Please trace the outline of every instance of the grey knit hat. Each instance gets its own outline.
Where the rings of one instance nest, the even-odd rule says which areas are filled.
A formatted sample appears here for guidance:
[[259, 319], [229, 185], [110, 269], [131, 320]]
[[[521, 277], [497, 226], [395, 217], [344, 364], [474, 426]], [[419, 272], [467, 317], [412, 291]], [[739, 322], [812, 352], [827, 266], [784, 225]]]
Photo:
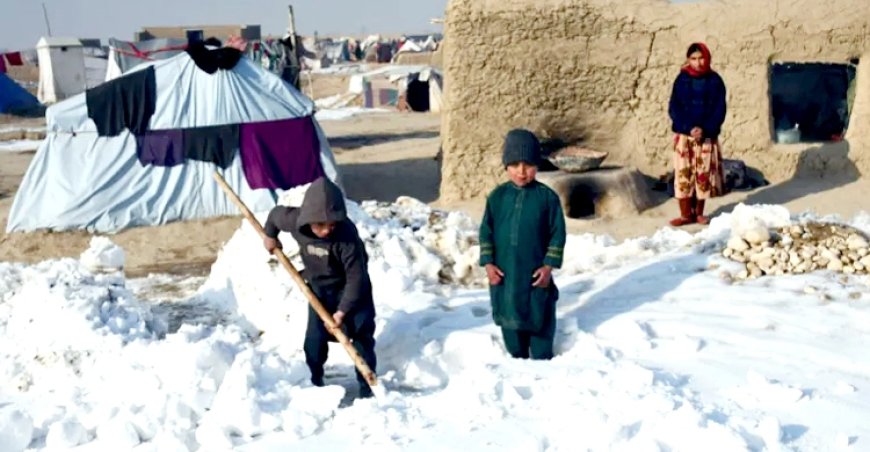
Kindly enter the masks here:
[[503, 147], [503, 157], [502, 161], [505, 166], [522, 161], [537, 166], [540, 164], [541, 152], [541, 146], [537, 137], [530, 131], [523, 129], [513, 129], [506, 135]]

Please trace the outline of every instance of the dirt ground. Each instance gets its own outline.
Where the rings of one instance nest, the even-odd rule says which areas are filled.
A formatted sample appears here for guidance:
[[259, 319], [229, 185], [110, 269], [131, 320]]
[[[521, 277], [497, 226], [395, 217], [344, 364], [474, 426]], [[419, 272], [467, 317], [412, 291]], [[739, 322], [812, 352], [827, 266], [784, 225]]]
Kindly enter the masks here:
[[[465, 211], [477, 219], [484, 208], [481, 201], [446, 204], [439, 200], [440, 162], [436, 157], [440, 146], [440, 117], [436, 115], [405, 113], [364, 114], [344, 121], [325, 121], [321, 123], [334, 151], [350, 199], [392, 201], [402, 195], [412, 196], [439, 208]], [[220, 249], [242, 222], [240, 215], [199, 221], [180, 222], [157, 227], [141, 227], [123, 231], [110, 237], [127, 251], [127, 273], [131, 276], [141, 276], [150, 273], [206, 274]], [[837, 213], [847, 218], [868, 207], [864, 195], [870, 188], [870, 182], [856, 178], [828, 179], [796, 179], [746, 192], [736, 192], [709, 202], [708, 213], [718, 213], [729, 210], [739, 202], [782, 204], [794, 212], [810, 209], [822, 214]], [[54, 233], [48, 232], [0, 234], [0, 261], [31, 262], [66, 256], [76, 257], [87, 248], [91, 235], [78, 231]], [[659, 195], [657, 205], [639, 215], [614, 219], [568, 220], [569, 232], [607, 233], [617, 239], [648, 235], [665, 225], [678, 212], [675, 201]], [[34, 154], [30, 153], [0, 153], [0, 223], [4, 228], [16, 190]], [[699, 230], [700, 226], [688, 226], [689, 231]]]

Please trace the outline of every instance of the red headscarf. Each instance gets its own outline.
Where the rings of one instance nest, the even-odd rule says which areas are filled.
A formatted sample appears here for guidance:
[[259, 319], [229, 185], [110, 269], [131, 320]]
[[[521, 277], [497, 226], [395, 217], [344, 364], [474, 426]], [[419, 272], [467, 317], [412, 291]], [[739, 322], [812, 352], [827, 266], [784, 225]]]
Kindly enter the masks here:
[[692, 46], [698, 46], [701, 53], [704, 59], [704, 64], [699, 70], [695, 70], [688, 62], [682, 66], [681, 71], [686, 73], [694, 77], [702, 76], [712, 71], [711, 64], [711, 55], [707, 46], [703, 42], [692, 43]]

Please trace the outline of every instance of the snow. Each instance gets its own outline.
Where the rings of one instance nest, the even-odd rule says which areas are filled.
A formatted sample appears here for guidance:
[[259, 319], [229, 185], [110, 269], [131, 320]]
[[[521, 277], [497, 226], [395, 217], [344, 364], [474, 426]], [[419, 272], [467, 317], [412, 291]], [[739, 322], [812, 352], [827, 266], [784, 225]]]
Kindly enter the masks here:
[[[123, 251], [104, 237], [96, 237], [80, 259], [51, 260], [32, 265], [0, 262], [0, 450], [162, 451], [405, 450], [671, 450], [678, 451], [805, 450], [870, 450], [870, 362], [863, 358], [870, 343], [870, 309], [865, 278], [822, 272], [736, 282], [720, 275], [740, 267], [718, 254], [734, 230], [780, 226], [817, 218], [811, 213], [792, 214], [780, 206], [738, 206], [695, 235], [665, 227], [649, 237], [617, 242], [609, 237], [587, 234], [569, 236], [563, 268], [554, 275], [561, 292], [554, 360], [546, 361], [514, 360], [504, 351], [499, 330], [493, 323], [482, 271], [477, 266], [476, 223], [462, 213], [436, 211], [409, 197], [391, 204], [349, 203], [349, 212], [368, 248], [377, 309], [378, 395], [373, 399], [354, 399], [356, 387], [351, 360], [338, 345], [331, 345], [325, 387], [311, 387], [301, 348], [308, 309], [298, 289], [261, 244], [252, 227], [243, 223], [223, 248], [208, 278], [191, 283], [160, 275], [128, 280], [123, 276]], [[846, 223], [870, 232], [870, 214], [861, 214]], [[293, 240], [282, 234], [285, 251], [299, 265]], [[289, 191], [280, 202], [297, 206], [303, 191]], [[178, 290], [157, 293], [168, 284]]]
[[367, 64], [353, 63], [341, 63], [331, 65], [325, 68], [314, 69], [310, 71], [312, 74], [331, 75], [348, 75], [369, 72], [369, 67]]
[[43, 140], [21, 139], [23, 140], [14, 140], [0, 141], [0, 152], [12, 152], [35, 151], [41, 144]]
[[91, 239], [89, 248], [81, 255], [80, 260], [82, 264], [90, 270], [95, 272], [106, 271], [117, 271], [123, 269], [125, 261], [125, 254], [123, 250], [112, 242], [108, 238], [100, 236], [96, 236]]
[[314, 117], [319, 121], [329, 121], [346, 120], [358, 115], [372, 113], [383, 113], [390, 112], [391, 110], [379, 108], [349, 107], [340, 107], [334, 108], [317, 110]]

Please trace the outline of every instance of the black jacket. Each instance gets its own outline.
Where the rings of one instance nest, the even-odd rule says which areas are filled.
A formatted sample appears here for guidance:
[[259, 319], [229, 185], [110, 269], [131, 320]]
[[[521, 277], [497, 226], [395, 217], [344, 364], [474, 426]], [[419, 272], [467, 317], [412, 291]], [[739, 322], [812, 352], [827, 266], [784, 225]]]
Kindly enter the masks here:
[[669, 104], [669, 114], [672, 121], [672, 131], [688, 136], [693, 127], [700, 127], [703, 131], [704, 138], [717, 139], [726, 115], [726, 90], [723, 80], [716, 72], [711, 71], [703, 76], [695, 77], [681, 71], [674, 83]]
[[[280, 231], [290, 232], [299, 245], [301, 257], [305, 266], [304, 276], [313, 287], [317, 293], [338, 294], [339, 298], [337, 309], [347, 314], [356, 309], [373, 305], [372, 288], [367, 268], [368, 257], [364, 245], [354, 224], [347, 217], [343, 194], [337, 186], [326, 178], [322, 177], [312, 183], [306, 193], [301, 208], [277, 206], [271, 210], [264, 228], [268, 237], [276, 238]], [[312, 234], [309, 224], [320, 222], [336, 222], [336, 227], [328, 237], [322, 239]], [[330, 300], [321, 300], [328, 306]]]

